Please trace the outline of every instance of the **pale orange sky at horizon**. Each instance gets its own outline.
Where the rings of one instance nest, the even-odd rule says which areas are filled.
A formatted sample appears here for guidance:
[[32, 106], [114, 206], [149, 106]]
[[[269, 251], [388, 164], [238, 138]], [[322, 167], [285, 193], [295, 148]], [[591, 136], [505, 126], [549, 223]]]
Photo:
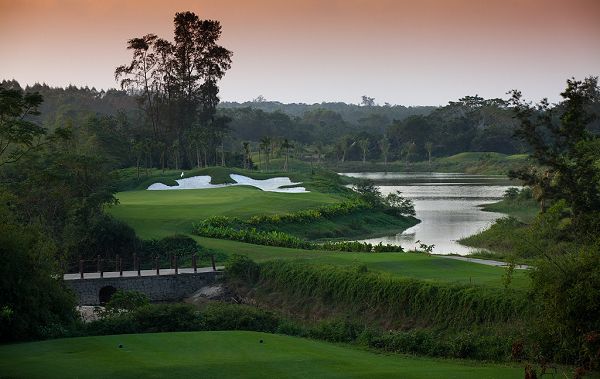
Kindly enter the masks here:
[[202, 18], [218, 19], [223, 25], [222, 44], [234, 52], [232, 68], [221, 83], [221, 99], [244, 101], [261, 95], [270, 100], [297, 102], [343, 101], [357, 103], [362, 95], [375, 96], [376, 102], [409, 105], [439, 105], [466, 95], [478, 94], [485, 97], [505, 97], [508, 90], [518, 87], [528, 98], [536, 100], [545, 96], [556, 102], [567, 78], [600, 75], [600, 0], [431, 0], [409, 1], [395, 0], [170, 0], [103, 0], [0, 0], [0, 79], [16, 79], [25, 85], [43, 81], [54, 86], [74, 85], [101, 88], [117, 87], [113, 77], [114, 67], [129, 62], [131, 54], [124, 48], [127, 39], [150, 33], [172, 40], [172, 21], [175, 12], [189, 10], [196, 12]]

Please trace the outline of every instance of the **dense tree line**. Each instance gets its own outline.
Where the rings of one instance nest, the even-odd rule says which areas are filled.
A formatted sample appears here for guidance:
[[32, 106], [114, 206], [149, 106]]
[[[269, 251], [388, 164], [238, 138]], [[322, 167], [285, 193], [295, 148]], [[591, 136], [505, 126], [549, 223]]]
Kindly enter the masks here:
[[[174, 100], [169, 104], [158, 98], [153, 98], [160, 106], [158, 110], [147, 110], [149, 100], [143, 100], [137, 92], [116, 90], [103, 91], [87, 88], [53, 88], [46, 85], [36, 85], [24, 88], [28, 92], [39, 92], [46, 100], [40, 105], [38, 121], [50, 130], [67, 125], [94, 135], [100, 146], [116, 167], [131, 167], [186, 168], [211, 165], [249, 166], [251, 154], [260, 152], [262, 159], [291, 154], [296, 157], [318, 161], [327, 160], [331, 163], [349, 161], [416, 161], [451, 155], [465, 151], [490, 151], [510, 154], [528, 151], [528, 144], [512, 138], [518, 124], [512, 108], [506, 101], [499, 99], [487, 100], [477, 96], [462, 98], [443, 107], [428, 109], [420, 114], [400, 113], [401, 119], [392, 119], [393, 113], [386, 113], [388, 108], [395, 107], [346, 105], [360, 114], [360, 118], [347, 117], [324, 104], [302, 107], [305, 112], [298, 116], [294, 113], [298, 104], [281, 105], [273, 112], [261, 109], [261, 102], [248, 103], [245, 107], [223, 106], [206, 110], [205, 120], [199, 111], [190, 119], [178, 119], [168, 115], [187, 113], [178, 109], [183, 106]], [[16, 81], [4, 81], [4, 88], [22, 89]], [[155, 131], [151, 119], [156, 117], [159, 121]], [[204, 109], [198, 102], [198, 110]], [[285, 139], [288, 147], [283, 147]]]

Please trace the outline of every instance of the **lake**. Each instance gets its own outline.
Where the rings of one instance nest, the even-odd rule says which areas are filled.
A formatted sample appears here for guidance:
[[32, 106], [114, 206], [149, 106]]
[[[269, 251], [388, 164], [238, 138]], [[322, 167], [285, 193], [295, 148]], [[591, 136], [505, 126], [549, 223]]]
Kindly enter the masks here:
[[476, 233], [490, 226], [495, 220], [504, 216], [500, 213], [482, 211], [477, 205], [495, 202], [501, 199], [507, 188], [517, 186], [504, 176], [494, 175], [475, 175], [455, 173], [402, 173], [364, 172], [362, 173], [340, 173], [346, 176], [374, 180], [384, 196], [395, 191], [401, 191], [404, 197], [412, 199], [415, 205], [416, 217], [422, 222], [415, 226], [397, 234], [363, 240], [367, 242], [399, 245], [408, 250], [416, 248], [418, 240], [428, 245], [435, 244], [433, 252], [437, 254], [454, 254], [466, 255], [476, 250], [460, 244], [456, 240]]

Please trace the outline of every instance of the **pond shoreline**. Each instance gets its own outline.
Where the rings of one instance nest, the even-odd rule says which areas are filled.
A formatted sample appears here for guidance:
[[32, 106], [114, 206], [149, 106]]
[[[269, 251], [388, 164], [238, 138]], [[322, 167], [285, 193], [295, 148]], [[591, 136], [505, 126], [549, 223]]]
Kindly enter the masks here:
[[486, 229], [497, 219], [506, 215], [499, 212], [488, 212], [481, 209], [481, 204], [488, 204], [501, 200], [505, 190], [515, 185], [506, 177], [501, 175], [489, 175], [454, 173], [424, 172], [354, 172], [356, 173], [339, 173], [354, 180], [366, 179], [374, 181], [383, 195], [398, 191], [405, 197], [412, 200], [415, 204], [416, 216], [422, 222], [412, 227], [386, 236], [372, 237], [361, 241], [376, 244], [378, 243], [400, 245], [406, 250], [418, 249], [421, 244], [434, 245], [433, 254], [451, 254], [466, 255], [476, 252], [474, 248], [460, 244], [459, 240]]

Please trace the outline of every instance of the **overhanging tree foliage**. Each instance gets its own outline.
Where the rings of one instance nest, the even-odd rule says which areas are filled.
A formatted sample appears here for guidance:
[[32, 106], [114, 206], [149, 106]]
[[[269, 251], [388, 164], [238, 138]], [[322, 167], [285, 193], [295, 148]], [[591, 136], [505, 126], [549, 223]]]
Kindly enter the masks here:
[[573, 214], [574, 221], [580, 225], [592, 223], [599, 226], [593, 219], [600, 210], [600, 136], [591, 132], [590, 127], [597, 116], [589, 110], [592, 105], [597, 104], [600, 99], [600, 91], [597, 77], [590, 77], [581, 81], [573, 79], [567, 80], [567, 89], [560, 95], [565, 99], [554, 107], [545, 99], [535, 106], [523, 101], [521, 92], [514, 90], [510, 102], [514, 107], [520, 126], [516, 134], [527, 142], [533, 150], [532, 155], [545, 170], [524, 169], [510, 173], [513, 177], [521, 179], [526, 183], [543, 192], [542, 201], [550, 197], [566, 200]]
[[24, 93], [21, 89], [9, 88], [6, 89], [0, 86], [0, 166], [18, 161], [28, 152], [36, 148], [41, 144], [46, 133], [45, 129], [37, 124], [28, 119], [31, 116], [39, 114], [38, 108], [42, 101], [42, 96], [38, 93]]

